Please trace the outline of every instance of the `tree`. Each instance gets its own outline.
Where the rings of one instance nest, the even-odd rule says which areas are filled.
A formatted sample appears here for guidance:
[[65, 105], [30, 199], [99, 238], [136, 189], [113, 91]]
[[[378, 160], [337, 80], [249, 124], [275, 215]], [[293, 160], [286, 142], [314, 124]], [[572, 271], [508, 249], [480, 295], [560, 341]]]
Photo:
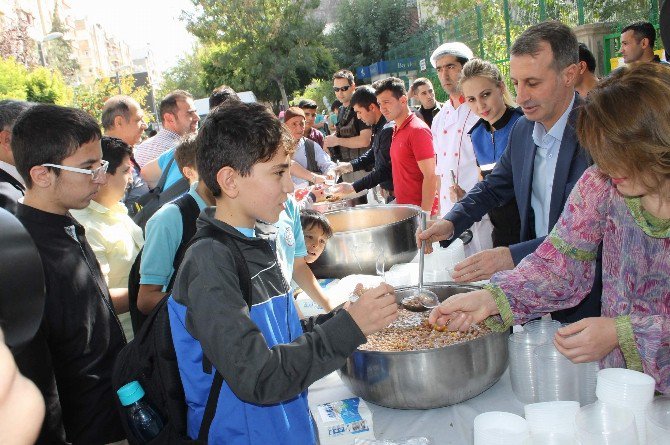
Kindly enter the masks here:
[[[297, 105], [301, 99], [310, 99], [315, 101], [319, 106], [319, 108], [326, 108], [330, 113], [330, 106], [336, 98], [332, 89], [332, 82], [329, 80], [327, 81], [315, 79], [302, 91], [296, 91], [293, 95], [294, 99], [292, 102], [293, 105]], [[324, 104], [324, 97], [327, 99], [328, 105]]]
[[28, 75], [25, 83], [26, 99], [31, 102], [48, 103], [61, 105], [65, 105], [70, 103], [72, 99], [72, 91], [66, 84], [61, 73], [57, 70], [51, 70], [44, 67], [38, 67], [31, 71]]
[[22, 64], [17, 62], [13, 57], [0, 59], [0, 99], [10, 99], [25, 100], [27, 96], [25, 86], [27, 74], [27, 70]]
[[174, 90], [179, 89], [187, 91], [197, 98], [207, 97], [212, 90], [205, 87], [205, 72], [203, 68], [203, 49], [199, 48], [191, 54], [189, 54], [179, 59], [176, 65], [163, 73], [163, 81], [160, 88], [157, 93], [158, 97], [164, 97], [170, 92]]
[[328, 40], [336, 58], [341, 67], [352, 68], [358, 66], [367, 65], [385, 59], [385, 53], [408, 39], [416, 30], [417, 22], [405, 0], [344, 0], [339, 4], [336, 15], [336, 22]]
[[[146, 120], [153, 120], [153, 115], [146, 105], [146, 99], [149, 89], [147, 86], [135, 87], [134, 76], [125, 76], [120, 78], [120, 83], [118, 86], [115, 80], [108, 78], [101, 78], [96, 80], [93, 85], [80, 85], [74, 89], [74, 94], [71, 106], [82, 109], [88, 113], [99, 121], [101, 120], [102, 109], [106, 100], [115, 95], [120, 94], [131, 96], [138, 102], [144, 111]], [[119, 94], [119, 85], [121, 90]]]
[[8, 23], [4, 24], [0, 38], [0, 57], [5, 58], [13, 58], [19, 63], [27, 68], [32, 66], [36, 63], [35, 50], [35, 43], [30, 37], [28, 32], [29, 26], [28, 20], [24, 12], [17, 8], [15, 12], [17, 19]]
[[[59, 38], [46, 42], [42, 43], [46, 57], [50, 66], [57, 66], [60, 71], [66, 79], [68, 84], [72, 84], [76, 79], [80, 66], [73, 53], [72, 44], [63, 38]], [[52, 17], [52, 26], [51, 33], [58, 32], [64, 34], [68, 31], [60, 19], [58, 12], [58, 3], [56, 3]]]
[[192, 0], [199, 12], [184, 15], [189, 30], [211, 49], [202, 64], [205, 74], [205, 83], [208, 89], [226, 83], [239, 90], [250, 89], [262, 100], [276, 100], [281, 98], [284, 106], [288, 106], [287, 92], [304, 88], [314, 78], [323, 78], [330, 75], [334, 69], [332, 57], [325, 45], [323, 33], [324, 24], [313, 17], [313, 11], [319, 4], [319, 0], [276, 0], [272, 1], [256, 0]]

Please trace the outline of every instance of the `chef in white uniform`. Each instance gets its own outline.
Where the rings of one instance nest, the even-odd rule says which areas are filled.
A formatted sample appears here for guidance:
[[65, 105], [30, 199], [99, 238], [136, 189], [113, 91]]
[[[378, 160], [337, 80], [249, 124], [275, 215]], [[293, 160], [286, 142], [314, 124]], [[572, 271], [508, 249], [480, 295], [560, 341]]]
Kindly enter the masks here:
[[[454, 205], [450, 196], [450, 188], [453, 182], [452, 177], [459, 186], [467, 192], [479, 181], [480, 174], [470, 137], [468, 133], [472, 127], [479, 119], [464, 102], [464, 98], [459, 87], [459, 78], [463, 65], [474, 56], [472, 51], [462, 42], [450, 42], [439, 46], [432, 54], [430, 60], [432, 65], [437, 71], [442, 88], [449, 94], [449, 98], [435, 117], [431, 126], [436, 157], [436, 173], [440, 181], [439, 196], [439, 215], [445, 215]], [[492, 226], [487, 214], [482, 220], [471, 227], [473, 239], [465, 248], [465, 254], [468, 256], [483, 250], [492, 248]]]

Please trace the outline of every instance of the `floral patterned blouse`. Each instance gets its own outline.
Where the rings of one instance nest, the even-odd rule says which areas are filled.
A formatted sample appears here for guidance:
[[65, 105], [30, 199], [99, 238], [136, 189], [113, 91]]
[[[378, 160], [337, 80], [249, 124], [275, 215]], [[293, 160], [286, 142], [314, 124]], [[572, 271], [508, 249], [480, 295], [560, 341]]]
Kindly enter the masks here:
[[488, 325], [498, 330], [539, 317], [546, 313], [575, 306], [587, 296], [593, 284], [597, 250], [602, 241], [603, 284], [602, 301], [602, 316], [615, 318], [619, 346], [601, 360], [600, 367], [624, 367], [643, 372], [655, 378], [657, 391], [670, 393], [670, 220], [655, 218], [643, 209], [639, 198], [627, 198], [620, 194], [607, 176], [595, 167], [591, 167], [584, 174], [575, 187], [558, 222], [550, 234], [534, 253], [528, 256], [513, 270], [496, 273], [485, 287], [493, 293], [501, 315], [487, 320]]

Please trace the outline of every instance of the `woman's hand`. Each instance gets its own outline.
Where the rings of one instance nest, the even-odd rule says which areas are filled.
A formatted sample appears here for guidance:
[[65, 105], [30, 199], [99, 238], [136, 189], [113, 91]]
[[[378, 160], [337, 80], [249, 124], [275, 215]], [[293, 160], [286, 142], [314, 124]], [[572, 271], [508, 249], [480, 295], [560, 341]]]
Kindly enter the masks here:
[[575, 363], [581, 363], [597, 361], [603, 358], [619, 345], [615, 322], [614, 318], [604, 317], [594, 317], [590, 318], [586, 318], [559, 329], [554, 338], [554, 343], [558, 351]]
[[444, 301], [431, 312], [429, 316], [429, 323], [441, 326], [447, 326], [448, 330], [453, 331], [459, 330], [466, 331], [470, 329], [473, 324], [481, 322], [490, 316], [500, 313], [491, 293], [487, 290], [480, 290], [471, 292], [455, 295]]

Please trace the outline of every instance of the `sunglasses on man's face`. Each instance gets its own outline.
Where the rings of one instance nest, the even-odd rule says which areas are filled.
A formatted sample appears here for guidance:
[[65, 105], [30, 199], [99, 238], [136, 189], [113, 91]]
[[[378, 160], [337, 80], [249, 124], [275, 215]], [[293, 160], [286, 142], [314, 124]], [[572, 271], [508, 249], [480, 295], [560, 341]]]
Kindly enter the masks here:
[[345, 85], [347, 86], [337, 87], [333, 87], [333, 91], [337, 93], [338, 92], [340, 91], [345, 92], [350, 88], [350, 85]]

